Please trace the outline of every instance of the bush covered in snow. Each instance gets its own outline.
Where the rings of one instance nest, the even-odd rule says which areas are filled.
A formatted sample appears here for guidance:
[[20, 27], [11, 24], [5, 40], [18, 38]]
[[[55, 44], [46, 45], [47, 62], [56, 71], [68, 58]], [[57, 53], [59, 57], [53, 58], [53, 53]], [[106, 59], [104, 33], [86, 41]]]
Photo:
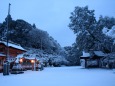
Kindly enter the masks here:
[[50, 64], [56, 67], [58, 66], [65, 65], [67, 66], [69, 63], [63, 56], [54, 55], [56, 56], [50, 56], [49, 59], [49, 66]]
[[103, 58], [102, 63], [103, 67], [114, 68], [115, 68], [115, 52], [111, 53], [110, 53], [105, 56], [105, 58]]

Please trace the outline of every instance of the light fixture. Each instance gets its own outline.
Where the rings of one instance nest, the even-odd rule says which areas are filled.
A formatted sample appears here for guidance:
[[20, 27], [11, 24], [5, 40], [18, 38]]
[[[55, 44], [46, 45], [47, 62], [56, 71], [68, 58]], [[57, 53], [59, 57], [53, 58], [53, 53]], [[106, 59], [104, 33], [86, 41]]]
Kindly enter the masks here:
[[36, 61], [32, 60], [31, 59], [31, 63], [34, 63]]
[[20, 63], [24, 62], [23, 61], [22, 57], [20, 60]]

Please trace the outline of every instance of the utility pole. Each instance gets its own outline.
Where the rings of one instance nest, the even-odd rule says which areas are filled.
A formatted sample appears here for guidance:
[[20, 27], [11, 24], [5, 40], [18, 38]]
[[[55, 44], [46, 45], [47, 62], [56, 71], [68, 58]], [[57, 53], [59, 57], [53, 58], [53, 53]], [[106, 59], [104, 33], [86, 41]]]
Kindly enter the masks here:
[[9, 49], [8, 45], [9, 39], [9, 32], [8, 34], [9, 30], [9, 21], [10, 9], [11, 4], [9, 3], [8, 11], [7, 22], [7, 46], [6, 57], [6, 61], [8, 61], [9, 55]]
[[9, 2], [8, 10], [7, 23], [7, 29], [6, 33], [7, 31], [6, 39], [6, 43], [7, 41], [6, 46], [6, 59], [3, 65], [3, 75], [6, 76], [4, 75], [9, 75], [10, 63], [8, 62], [9, 56], [9, 48], [8, 44], [9, 38], [8, 31], [9, 33], [9, 21], [10, 9], [11, 4]]

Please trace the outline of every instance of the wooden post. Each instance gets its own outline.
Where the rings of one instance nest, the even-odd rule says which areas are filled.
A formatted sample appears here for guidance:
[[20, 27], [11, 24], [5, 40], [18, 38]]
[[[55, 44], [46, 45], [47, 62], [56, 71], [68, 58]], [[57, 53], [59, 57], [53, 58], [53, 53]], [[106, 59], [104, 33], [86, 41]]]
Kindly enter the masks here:
[[87, 68], [87, 59], [85, 59], [85, 68]]
[[101, 65], [100, 59], [97, 59], [98, 63], [97, 61], [98, 64], [98, 66], [100, 69]]
[[34, 62], [34, 71], [36, 71], [36, 62]]
[[34, 63], [32, 63], [32, 72], [34, 69]]

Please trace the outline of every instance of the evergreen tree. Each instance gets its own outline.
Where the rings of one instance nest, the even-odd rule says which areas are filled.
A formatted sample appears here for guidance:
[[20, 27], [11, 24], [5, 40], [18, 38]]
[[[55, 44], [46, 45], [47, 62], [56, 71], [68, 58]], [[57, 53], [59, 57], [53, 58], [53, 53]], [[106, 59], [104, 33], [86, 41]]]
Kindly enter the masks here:
[[104, 44], [110, 44], [114, 41], [111, 39], [110, 39], [102, 33], [102, 31], [103, 27], [107, 27], [110, 28], [115, 24], [115, 20], [114, 18], [104, 17], [103, 19], [102, 15], [99, 19], [99, 21], [96, 21], [94, 14], [94, 10], [90, 10], [89, 11], [88, 6], [84, 7], [75, 7], [74, 13], [73, 11], [71, 14], [70, 21], [71, 19], [71, 21], [69, 25], [70, 29], [72, 29], [77, 36], [76, 39], [76, 43], [80, 50], [83, 51], [81, 50], [89, 51], [90, 49], [97, 50], [101, 50], [107, 53], [109, 53], [111, 51], [109, 47], [106, 47], [108, 46]]
[[75, 9], [71, 14], [70, 20], [71, 20], [70, 24], [69, 25], [70, 29], [72, 29], [77, 36], [76, 41], [76, 42], [79, 46], [78, 45], [79, 49], [83, 50], [84, 49], [88, 50], [92, 48], [93, 48], [95, 43], [94, 42], [95, 38], [93, 34], [93, 32], [95, 28], [96, 24], [96, 20], [94, 16], [94, 10], [90, 10], [89, 11], [88, 6], [84, 7], [75, 7]]

